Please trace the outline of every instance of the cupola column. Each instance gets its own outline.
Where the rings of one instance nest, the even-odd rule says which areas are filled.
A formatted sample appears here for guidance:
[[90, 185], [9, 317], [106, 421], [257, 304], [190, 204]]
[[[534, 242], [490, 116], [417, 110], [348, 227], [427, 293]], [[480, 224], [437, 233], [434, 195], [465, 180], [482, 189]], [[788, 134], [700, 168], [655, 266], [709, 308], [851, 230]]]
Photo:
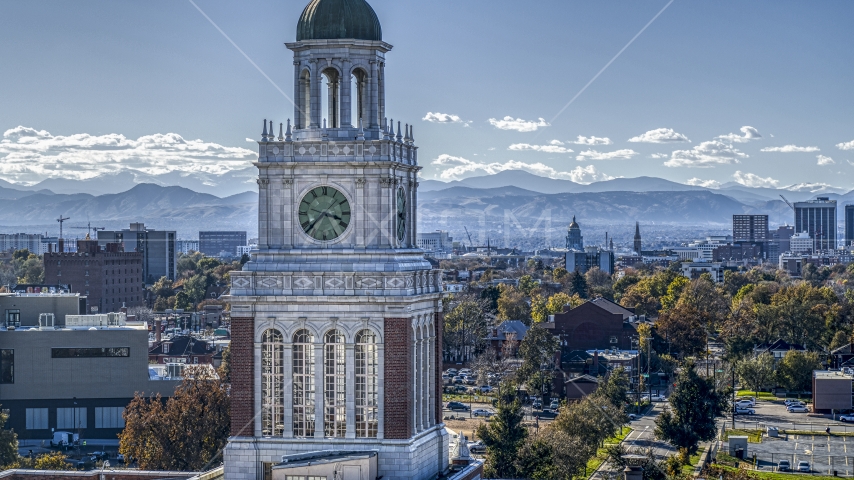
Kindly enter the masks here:
[[351, 89], [352, 79], [350, 72], [350, 61], [346, 58], [341, 61], [341, 67], [342, 77], [340, 80], [340, 85], [341, 109], [340, 113], [341, 121], [341, 127], [344, 128], [352, 127]]
[[318, 66], [316, 60], [311, 60], [310, 97], [309, 106], [310, 114], [310, 128], [319, 128], [321, 124], [321, 117], [322, 113], [320, 109], [321, 101], [321, 81]]
[[379, 97], [378, 92], [379, 87], [378, 78], [378, 62], [373, 59], [370, 63], [371, 67], [370, 80], [370, 100], [369, 115], [370, 119], [366, 128], [374, 129], [379, 127], [378, 114]]

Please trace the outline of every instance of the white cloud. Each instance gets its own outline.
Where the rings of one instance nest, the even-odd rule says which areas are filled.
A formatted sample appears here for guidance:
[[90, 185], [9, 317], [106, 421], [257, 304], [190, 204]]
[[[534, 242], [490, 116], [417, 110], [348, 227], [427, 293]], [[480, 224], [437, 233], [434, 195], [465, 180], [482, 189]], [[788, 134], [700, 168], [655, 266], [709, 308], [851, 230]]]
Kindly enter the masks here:
[[487, 121], [496, 128], [503, 130], [512, 130], [520, 132], [531, 132], [536, 131], [540, 128], [549, 126], [551, 125], [542, 118], [540, 118], [536, 121], [527, 121], [519, 118], [515, 119], [510, 116], [506, 116], [501, 120], [491, 118]]
[[756, 140], [762, 138], [757, 129], [753, 127], [749, 126], [744, 126], [739, 130], [745, 135], [741, 135], [733, 133], [728, 134], [717, 137], [719, 139], [731, 142], [740, 143], [746, 143], [752, 140]]
[[736, 182], [742, 185], [753, 188], [777, 188], [779, 184], [779, 181], [770, 177], [764, 178], [752, 173], [744, 173], [740, 171], [736, 171], [733, 177]]
[[587, 150], [580, 153], [576, 158], [577, 161], [599, 160], [630, 159], [639, 153], [629, 149], [622, 149], [617, 151], [607, 152], [600, 152], [592, 150]]
[[571, 153], [574, 151], [561, 145], [563, 144], [554, 144], [555, 140], [549, 145], [537, 145], [525, 144], [523, 143], [510, 145], [508, 150], [519, 151], [534, 151], [548, 153]]
[[663, 143], [668, 143], [691, 142], [685, 135], [676, 132], [672, 129], [666, 128], [659, 128], [654, 130], [651, 130], [643, 134], [629, 139], [628, 142], [639, 143], [654, 143], [658, 144]]
[[650, 158], [657, 159], [662, 159], [667, 158], [671, 155], [668, 154], [660, 153], [654, 153], [650, 155]]
[[0, 174], [5, 179], [16, 182], [36, 182], [49, 178], [88, 179], [104, 174], [132, 170], [154, 175], [175, 172], [200, 172], [219, 174], [246, 167], [257, 158], [257, 151], [238, 147], [228, 147], [200, 140], [188, 140], [175, 133], [146, 135], [134, 140], [119, 134], [108, 134], [97, 136], [83, 133], [64, 136], [55, 136], [46, 131], [20, 126], [4, 132], [0, 145]]
[[670, 167], [688, 167], [709, 168], [719, 164], [728, 164], [739, 163], [739, 158], [746, 158], [749, 156], [736, 149], [730, 144], [715, 140], [701, 143], [690, 150], [679, 150], [672, 152], [670, 160], [666, 161], [664, 165]]
[[571, 142], [578, 145], [587, 145], [591, 146], [600, 145], [610, 145], [613, 143], [611, 139], [606, 137], [594, 137], [596, 136], [587, 137], [579, 135], [576, 141]]
[[444, 180], [454, 180], [462, 178], [467, 174], [477, 172], [493, 174], [508, 170], [523, 170], [537, 175], [555, 179], [570, 180], [577, 183], [588, 183], [609, 180], [614, 178], [597, 170], [593, 165], [583, 167], [579, 166], [570, 171], [560, 171], [541, 163], [528, 163], [511, 160], [504, 163], [487, 163], [477, 162], [460, 157], [443, 154], [433, 160], [432, 164], [444, 168], [439, 177]]
[[466, 127], [470, 126], [470, 122], [462, 120], [459, 116], [451, 114], [447, 114], [436, 112], [428, 112], [422, 120], [427, 121], [432, 123], [449, 124], [462, 124]]
[[831, 157], [826, 156], [822, 155], [818, 155], [817, 158], [817, 165], [822, 166], [832, 165], [836, 163]]
[[689, 179], [686, 183], [687, 185], [696, 186], [713, 189], [717, 189], [720, 188], [721, 184], [720, 182], [713, 180], [703, 180], [697, 177]]
[[841, 150], [854, 150], [854, 140], [851, 141], [837, 144], [836, 147]]
[[794, 145], [787, 145], [779, 147], [766, 147], [761, 149], [762, 152], [770, 152], [789, 153], [816, 152], [820, 151], [820, 148], [814, 146], [802, 147]]
[[559, 140], [555, 139], [549, 142], [550, 145], [565, 145], [565, 143]]

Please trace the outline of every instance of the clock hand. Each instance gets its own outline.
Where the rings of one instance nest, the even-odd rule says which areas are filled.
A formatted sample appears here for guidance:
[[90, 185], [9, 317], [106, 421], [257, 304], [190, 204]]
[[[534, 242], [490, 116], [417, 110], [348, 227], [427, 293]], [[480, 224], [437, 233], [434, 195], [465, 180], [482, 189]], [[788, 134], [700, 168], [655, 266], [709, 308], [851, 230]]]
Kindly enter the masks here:
[[310, 224], [306, 230], [309, 231], [313, 230], [314, 226], [323, 218], [327, 216], [326, 212], [325, 211], [320, 215]]

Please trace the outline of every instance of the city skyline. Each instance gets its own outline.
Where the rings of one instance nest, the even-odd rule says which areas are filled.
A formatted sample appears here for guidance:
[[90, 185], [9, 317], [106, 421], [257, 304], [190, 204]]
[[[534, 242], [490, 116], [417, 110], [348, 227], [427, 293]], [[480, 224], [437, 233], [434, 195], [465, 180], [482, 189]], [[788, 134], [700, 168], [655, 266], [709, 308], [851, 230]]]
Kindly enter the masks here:
[[[623, 4], [620, 8], [561, 2], [527, 4], [470, 2], [462, 5], [438, 2], [406, 5], [379, 0], [373, 5], [393, 46], [388, 58], [397, 68], [390, 72], [388, 117], [412, 124], [421, 149], [422, 178], [448, 180], [512, 169], [587, 183], [614, 177], [654, 176], [712, 188], [732, 181], [750, 186], [778, 187], [805, 182], [845, 187], [854, 156], [854, 135], [843, 105], [850, 104], [851, 40], [846, 29], [854, 9], [841, 1], [806, 6], [795, 2], [723, 3], [704, 5], [687, 3]], [[294, 110], [288, 99], [293, 80], [285, 44], [295, 39], [295, 22], [286, 21], [286, 12], [303, 6], [260, 2], [241, 8], [219, 1], [161, 3], [154, 8], [89, 1], [70, 6], [47, 4], [5, 4], [1, 31], [7, 46], [0, 61], [13, 67], [0, 85], [16, 95], [6, 97], [0, 118], [2, 179], [30, 183], [62, 175], [79, 178], [132, 170], [153, 174], [202, 172], [217, 174], [249, 167], [254, 157], [252, 141], [260, 139], [260, 114], [284, 123]], [[44, 74], [46, 64], [63, 75]]]

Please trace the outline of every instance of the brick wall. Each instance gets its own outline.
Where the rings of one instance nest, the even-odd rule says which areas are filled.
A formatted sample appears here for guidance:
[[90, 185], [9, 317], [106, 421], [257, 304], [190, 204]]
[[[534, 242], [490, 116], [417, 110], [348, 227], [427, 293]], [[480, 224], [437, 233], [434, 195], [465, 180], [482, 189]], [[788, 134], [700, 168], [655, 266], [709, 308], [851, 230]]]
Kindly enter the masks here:
[[254, 431], [254, 334], [254, 318], [232, 318], [231, 325], [231, 436], [254, 436]]
[[389, 318], [385, 319], [384, 336], [384, 435], [386, 439], [407, 439], [411, 437], [414, 431], [413, 418], [412, 372], [413, 368], [413, 335], [410, 318]]
[[[441, 361], [443, 357], [443, 345], [444, 315], [440, 312], [435, 313], [435, 334], [436, 338], [435, 347], [435, 359], [437, 366], [441, 365]], [[443, 409], [442, 392], [443, 394], [442, 368], [436, 368], [434, 389], [436, 402], [435, 406], [436, 410], [435, 416], [437, 424], [442, 423], [443, 413]]]

